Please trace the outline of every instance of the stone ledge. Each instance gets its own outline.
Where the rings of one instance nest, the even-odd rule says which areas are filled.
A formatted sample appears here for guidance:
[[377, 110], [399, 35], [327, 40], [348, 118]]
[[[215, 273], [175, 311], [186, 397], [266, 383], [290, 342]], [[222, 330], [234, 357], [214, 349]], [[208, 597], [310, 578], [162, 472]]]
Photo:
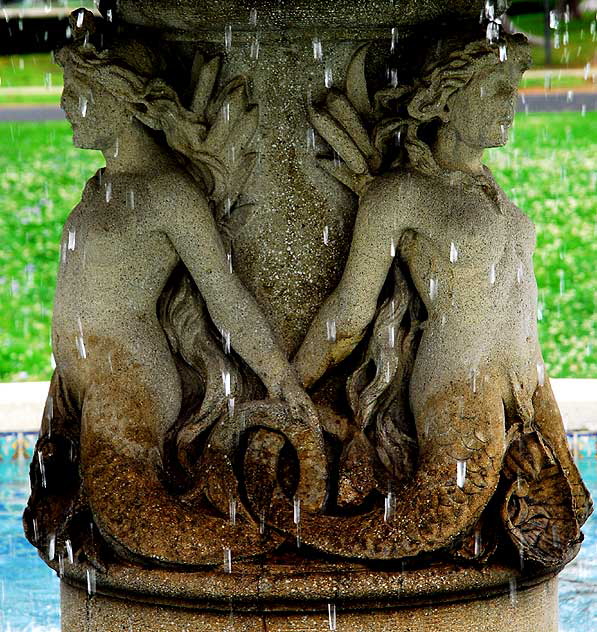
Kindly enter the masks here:
[[[37, 432], [39, 428], [45, 401], [49, 386], [49, 382], [24, 382], [20, 383], [0, 383], [0, 432]], [[570, 432], [597, 432], [597, 379], [552, 379], [551, 384], [560, 407], [566, 428]]]

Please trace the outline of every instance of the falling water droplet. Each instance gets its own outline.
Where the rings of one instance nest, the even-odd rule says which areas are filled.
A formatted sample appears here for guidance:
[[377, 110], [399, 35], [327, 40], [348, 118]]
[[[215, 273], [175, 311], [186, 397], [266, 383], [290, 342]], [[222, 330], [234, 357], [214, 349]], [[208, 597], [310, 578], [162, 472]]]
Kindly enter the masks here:
[[87, 594], [92, 597], [96, 591], [96, 570], [93, 568], [91, 568], [86, 570], [87, 590]]
[[41, 451], [38, 451], [38, 461], [41, 478], [42, 486], [42, 488], [47, 488], [47, 482], [45, 469], [45, 465], [43, 455]]
[[250, 48], [250, 58], [254, 60], [258, 60], [259, 56], [260, 46], [259, 34], [255, 34], [251, 41]]
[[221, 373], [225, 395], [228, 396], [231, 394], [231, 375], [229, 371], [225, 370], [224, 369]]
[[222, 114], [224, 121], [228, 123], [230, 120], [230, 103], [229, 101], [225, 101], [222, 107]]
[[110, 202], [112, 195], [112, 184], [113, 183], [110, 182], [106, 183], [105, 191], [105, 195], [106, 203], [110, 203]]
[[549, 24], [551, 29], [557, 29], [559, 26], [559, 19], [558, 12], [554, 10], [551, 10], [549, 14]]
[[328, 65], [327, 64], [324, 70], [324, 83], [326, 88], [331, 88], [333, 81], [332, 68]]
[[106, 12], [106, 18], [108, 22], [112, 22], [113, 20], [113, 13], [112, 9], [108, 9]]
[[308, 128], [306, 137], [307, 139], [307, 149], [310, 150], [314, 150], [315, 148], [315, 132], [313, 128]]
[[439, 283], [437, 279], [434, 278], [430, 278], [429, 283], [429, 296], [432, 301], [433, 301], [437, 298], [438, 292], [438, 287]]
[[517, 265], [516, 278], [518, 284], [521, 284], [523, 279], [523, 268], [522, 264]]
[[477, 393], [477, 381], [478, 371], [475, 367], [470, 370], [470, 384], [472, 392], [475, 394]]
[[489, 283], [494, 286], [496, 279], [496, 266], [497, 265], [493, 264], [490, 266], [489, 277]]
[[587, 112], [587, 108], [586, 104], [582, 104], [581, 109], [581, 116], [585, 117]]
[[391, 30], [391, 39], [390, 50], [392, 53], [395, 52], [397, 44], [398, 38], [398, 31], [396, 27], [392, 27]]
[[300, 524], [301, 518], [301, 502], [300, 498], [295, 496], [293, 500], [293, 520], [295, 525], [296, 525]]
[[336, 321], [332, 319], [333, 320], [327, 320], [326, 325], [326, 332], [327, 340], [333, 342], [337, 341], [336, 340]]
[[394, 348], [395, 346], [395, 327], [394, 325], [390, 325], [389, 327], [388, 325], [388, 341], [390, 348]]
[[232, 45], [232, 29], [231, 25], [227, 25], [225, 26], [224, 35], [224, 44], [225, 50], [226, 52], [230, 52]]
[[319, 38], [313, 38], [312, 42], [313, 54], [315, 61], [323, 61], [323, 52], [322, 43]]
[[456, 475], [456, 482], [458, 487], [462, 489], [464, 486], [466, 478], [467, 464], [465, 460], [458, 460], [456, 464], [457, 468]]
[[385, 497], [384, 502], [384, 522], [388, 522], [392, 516], [394, 512], [395, 504], [395, 499], [394, 495], [392, 491], [388, 491]]
[[262, 513], [260, 515], [259, 527], [259, 531], [262, 536], [265, 532], [265, 515], [266, 514]]
[[337, 630], [336, 623], [336, 605], [333, 603], [328, 603], [328, 619], [329, 631], [333, 631]]
[[539, 386], [544, 386], [545, 382], [545, 366], [543, 362], [538, 362], [536, 366], [537, 370], [537, 381]]
[[229, 514], [230, 522], [232, 525], [236, 525], [237, 511], [237, 501], [235, 498], [231, 497], [229, 500]]
[[233, 397], [229, 397], [228, 400], [228, 413], [229, 417], [233, 417], [234, 416], [235, 408], [235, 398]]
[[56, 535], [52, 534], [49, 539], [48, 550], [48, 557], [49, 561], [53, 561], [55, 557]]
[[225, 548], [223, 553], [224, 563], [224, 572], [227, 573], [232, 573], [232, 556], [231, 549], [229, 548]]
[[71, 251], [75, 250], [76, 246], [76, 231], [74, 230], [70, 230], [69, 228], [68, 233], [68, 250], [72, 250]]
[[507, 59], [507, 49], [505, 44], [500, 44], [499, 49], [499, 58], [500, 62], [505, 62]]
[[224, 354], [229, 355], [231, 351], [231, 332], [227, 330], [222, 329], [221, 332], [223, 346]]
[[323, 230], [323, 242], [326, 247], [329, 243], [329, 227], [326, 225]]
[[113, 157], [115, 158], [118, 157], [119, 151], [119, 140], [120, 139], [116, 138], [115, 144]]
[[258, 17], [258, 13], [256, 8], [251, 8], [249, 15], [249, 24], [252, 26], [256, 26]]
[[61, 579], [62, 578], [64, 574], [64, 558], [63, 554], [58, 553], [58, 575]]
[[453, 263], [457, 262], [458, 258], [458, 251], [456, 246], [453, 241], [452, 243], [451, 241], [450, 250], [450, 262]]
[[390, 244], [390, 255], [393, 259], [396, 255], [396, 247], [394, 239], [392, 237]]
[[80, 10], [77, 14], [76, 24], [77, 28], [81, 28], [83, 24], [84, 16], [84, 11]]
[[231, 275], [233, 272], [233, 268], [232, 253], [227, 253], [227, 255], [228, 270]]
[[129, 190], [127, 193], [127, 205], [130, 209], [134, 209], [135, 207], [135, 194], [133, 190]]
[[74, 564], [74, 555], [71, 540], [67, 539], [65, 543], [66, 550], [68, 559], [70, 563], [70, 564]]
[[398, 73], [397, 69], [393, 68], [391, 69], [390, 70], [390, 85], [394, 88], [395, 88], [399, 85]]
[[79, 96], [79, 110], [82, 117], [86, 117], [88, 105], [88, 99], [84, 96], [80, 95], [82, 96]]
[[479, 529], [476, 529], [474, 535], [474, 556], [477, 557], [481, 554], [481, 533]]
[[517, 583], [515, 578], [511, 578], [509, 581], [509, 586], [510, 602], [513, 607], [517, 607]]

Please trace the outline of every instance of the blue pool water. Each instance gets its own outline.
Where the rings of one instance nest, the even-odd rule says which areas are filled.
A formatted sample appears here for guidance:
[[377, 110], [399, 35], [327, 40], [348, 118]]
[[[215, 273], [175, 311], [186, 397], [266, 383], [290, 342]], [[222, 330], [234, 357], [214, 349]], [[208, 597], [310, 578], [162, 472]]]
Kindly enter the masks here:
[[[34, 434], [0, 434], [0, 632], [59, 632], [59, 586], [57, 577], [38, 557], [36, 552], [22, 534], [21, 515], [29, 494], [28, 465], [36, 438]], [[597, 632], [597, 511], [584, 527], [585, 539], [581, 552], [560, 576], [560, 632]], [[597, 499], [597, 435], [575, 435], [572, 443], [582, 475], [594, 498]]]

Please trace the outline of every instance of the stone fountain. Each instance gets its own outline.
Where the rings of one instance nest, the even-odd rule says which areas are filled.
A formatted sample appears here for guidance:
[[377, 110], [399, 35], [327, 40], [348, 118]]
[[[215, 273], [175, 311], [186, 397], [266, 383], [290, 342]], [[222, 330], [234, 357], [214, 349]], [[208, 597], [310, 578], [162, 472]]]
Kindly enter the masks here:
[[24, 518], [26, 535], [61, 578], [63, 632], [134, 630], [355, 630], [557, 631], [556, 575], [577, 553], [592, 504], [572, 459], [537, 341], [533, 224], [506, 196], [482, 161], [483, 149], [506, 144], [515, 109], [518, 82], [531, 61], [524, 37], [501, 32], [503, 4], [459, 1], [239, 2], [121, 0], [100, 3], [101, 18], [81, 9], [72, 14], [72, 39], [56, 55], [66, 74], [62, 101], [78, 147], [102, 150], [107, 166], [90, 179], [64, 227], [53, 323], [54, 373], [31, 473], [32, 493]]

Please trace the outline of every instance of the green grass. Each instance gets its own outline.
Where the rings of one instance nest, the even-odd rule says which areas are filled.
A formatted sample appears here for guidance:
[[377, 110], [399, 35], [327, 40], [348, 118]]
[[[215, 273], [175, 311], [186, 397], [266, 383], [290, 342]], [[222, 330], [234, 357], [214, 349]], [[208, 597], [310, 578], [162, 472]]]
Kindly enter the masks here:
[[41, 380], [49, 378], [51, 371], [50, 327], [61, 227], [67, 215], [79, 200], [83, 184], [103, 163], [103, 157], [97, 152], [77, 150], [72, 146], [70, 128], [67, 123], [59, 122], [38, 123], [0, 124], [0, 218], [0, 233], [3, 237], [0, 260], [0, 382], [21, 379]]
[[23, 95], [4, 95], [0, 93], [0, 106], [6, 107], [22, 105], [52, 105], [59, 106], [60, 102], [60, 95], [39, 93]]
[[61, 86], [63, 82], [61, 68], [54, 62], [51, 53], [35, 53], [31, 54], [13, 55], [0, 56], [0, 87], [43, 86]]
[[[597, 377], [597, 356], [593, 344], [597, 337], [595, 301], [597, 257], [597, 220], [594, 201], [597, 185], [597, 113], [589, 113], [584, 117], [574, 113], [517, 115], [512, 141], [506, 148], [489, 151], [486, 161], [507, 193], [537, 223], [538, 244], [535, 262], [542, 312], [540, 335], [548, 369], [553, 377]], [[80, 151], [71, 146], [69, 125], [60, 121], [40, 124], [0, 124], [0, 219], [0, 234], [5, 235], [0, 267], [0, 381], [48, 379], [51, 373], [50, 324], [61, 228], [68, 213], [77, 204], [84, 183], [104, 161], [98, 152]]]
[[560, 90], [591, 89], [593, 85], [591, 81], [586, 81], [581, 77], [563, 75], [562, 77], [557, 76], [557, 70], [553, 71], [546, 71], [545, 77], [523, 77], [520, 86], [522, 89], [529, 88], [543, 88], [547, 90]]
[[539, 323], [540, 338], [546, 363], [552, 377], [576, 377], [597, 378], [597, 312], [595, 303], [597, 286], [597, 216], [595, 204], [597, 185], [597, 112], [588, 112], [585, 117], [575, 113], [555, 113], [517, 116], [511, 141], [506, 148], [491, 150], [486, 159], [498, 181], [513, 201], [530, 216], [537, 226], [537, 248], [534, 259], [542, 318]]
[[[579, 19], [571, 19], [567, 26], [562, 19], [557, 30], [552, 30], [552, 66], [564, 66], [581, 67], [596, 60], [597, 38], [595, 19], [595, 13], [586, 13]], [[512, 17], [512, 21], [516, 28], [528, 34], [542, 36], [544, 31], [544, 18], [543, 12]], [[540, 67], [545, 65], [545, 55], [543, 46], [532, 46], [533, 66]], [[568, 44], [563, 43], [566, 30], [568, 31]], [[556, 49], [556, 34], [559, 34], [560, 45]]]

